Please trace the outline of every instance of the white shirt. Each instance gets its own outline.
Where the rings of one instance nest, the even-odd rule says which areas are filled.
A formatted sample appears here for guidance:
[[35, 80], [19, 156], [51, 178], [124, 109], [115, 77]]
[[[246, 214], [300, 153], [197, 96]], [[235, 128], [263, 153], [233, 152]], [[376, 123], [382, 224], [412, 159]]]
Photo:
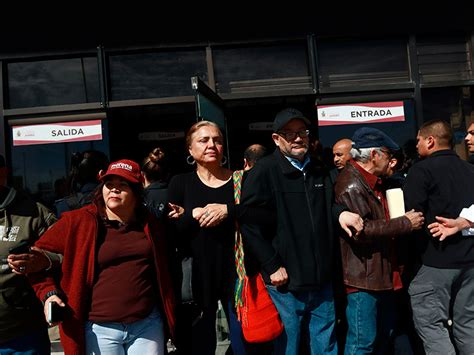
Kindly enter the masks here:
[[[460, 217], [464, 218], [470, 222], [474, 222], [474, 204], [467, 208], [463, 208], [459, 216]], [[467, 228], [462, 230], [462, 235], [465, 236], [474, 236], [474, 228]]]

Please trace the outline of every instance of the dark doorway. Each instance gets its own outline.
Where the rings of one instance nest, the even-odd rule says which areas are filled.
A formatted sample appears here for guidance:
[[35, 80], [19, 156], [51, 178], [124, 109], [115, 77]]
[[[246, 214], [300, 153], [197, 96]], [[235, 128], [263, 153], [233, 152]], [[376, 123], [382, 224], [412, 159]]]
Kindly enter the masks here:
[[118, 108], [110, 109], [108, 113], [109, 121], [110, 142], [111, 160], [126, 158], [131, 159], [141, 163], [146, 156], [156, 147], [161, 147], [169, 157], [170, 167], [172, 174], [189, 171], [191, 167], [185, 162], [188, 153], [185, 147], [185, 134], [188, 128], [196, 122], [194, 102], [169, 105], [149, 106]]

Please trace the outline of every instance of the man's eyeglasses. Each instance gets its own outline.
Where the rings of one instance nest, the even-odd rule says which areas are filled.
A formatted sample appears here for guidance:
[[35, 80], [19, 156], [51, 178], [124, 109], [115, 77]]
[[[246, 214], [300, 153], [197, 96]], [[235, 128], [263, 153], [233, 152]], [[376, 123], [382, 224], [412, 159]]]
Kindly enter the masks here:
[[308, 130], [301, 130], [303, 131], [291, 132], [286, 132], [282, 131], [278, 132], [277, 133], [288, 141], [292, 141], [296, 139], [297, 135], [298, 136], [301, 138], [305, 138], [309, 136], [310, 131]]
[[385, 154], [386, 154], [386, 155], [389, 161], [390, 160], [393, 158], [393, 152], [389, 151], [391, 150], [380, 149], [381, 152]]

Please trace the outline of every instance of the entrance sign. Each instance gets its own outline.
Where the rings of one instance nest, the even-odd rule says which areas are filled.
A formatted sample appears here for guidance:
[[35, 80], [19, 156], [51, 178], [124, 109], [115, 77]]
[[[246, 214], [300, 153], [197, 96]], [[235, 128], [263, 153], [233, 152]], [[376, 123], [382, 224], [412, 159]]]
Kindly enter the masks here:
[[12, 127], [13, 133], [13, 146], [42, 144], [61, 143], [83, 141], [102, 140], [102, 129], [101, 120], [89, 120], [85, 121], [60, 122], [48, 124], [32, 125], [16, 126]]
[[323, 105], [317, 107], [318, 117], [318, 125], [321, 126], [340, 125], [355, 124], [367, 124], [385, 122], [401, 122], [405, 121], [403, 101], [397, 101], [393, 102], [362, 103], [358, 104], [332, 105]]

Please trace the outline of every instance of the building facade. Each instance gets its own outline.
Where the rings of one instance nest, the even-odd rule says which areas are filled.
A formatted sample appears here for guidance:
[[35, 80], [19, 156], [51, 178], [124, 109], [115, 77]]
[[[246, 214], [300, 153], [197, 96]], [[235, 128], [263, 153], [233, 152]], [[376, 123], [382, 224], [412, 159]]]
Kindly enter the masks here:
[[[129, 158], [141, 161], [154, 146], [164, 147], [172, 157], [174, 172], [187, 170], [184, 133], [197, 119], [196, 88], [192, 86], [191, 77], [197, 77], [220, 97], [225, 119], [230, 167], [241, 168], [243, 150], [250, 144], [261, 143], [269, 147], [273, 146], [268, 128], [276, 113], [286, 106], [297, 107], [314, 122], [314, 133], [325, 147], [329, 147], [338, 139], [351, 136], [360, 123], [337, 125], [318, 125], [318, 107], [337, 105], [352, 105], [400, 103], [404, 112], [402, 120], [370, 123], [390, 134], [409, 154], [413, 154], [417, 127], [426, 120], [440, 118], [450, 122], [456, 134], [456, 150], [464, 159], [468, 156], [462, 141], [468, 124], [474, 120], [474, 32], [467, 30], [453, 33], [334, 36], [305, 33], [298, 35], [233, 40], [176, 40], [172, 43], [161, 41], [145, 45], [105, 45], [98, 37], [93, 45], [68, 50], [53, 48], [42, 50], [3, 50], [0, 54], [0, 119], [1, 135], [0, 152], [6, 156], [11, 168], [12, 183], [27, 190], [49, 206], [55, 197], [54, 183], [67, 176], [73, 152], [89, 149], [103, 150], [112, 159]], [[60, 136], [58, 141], [39, 141], [20, 144], [26, 129], [43, 124]], [[87, 126], [89, 122], [95, 122], [102, 134], [78, 140], [72, 137], [81, 127], [77, 122]]]

